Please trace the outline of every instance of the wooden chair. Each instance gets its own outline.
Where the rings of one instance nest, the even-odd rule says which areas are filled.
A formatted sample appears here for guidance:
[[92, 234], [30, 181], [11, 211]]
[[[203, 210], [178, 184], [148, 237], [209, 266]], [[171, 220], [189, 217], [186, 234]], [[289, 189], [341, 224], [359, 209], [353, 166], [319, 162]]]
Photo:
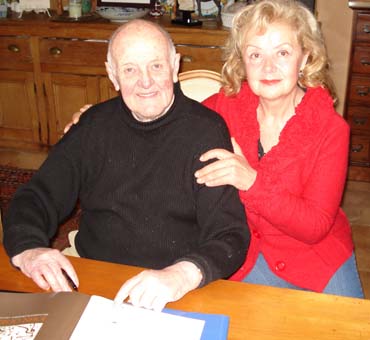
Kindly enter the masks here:
[[185, 95], [191, 98], [200, 102], [202, 101], [211, 95], [218, 92], [222, 84], [221, 81], [221, 76], [219, 73], [212, 71], [199, 69], [201, 70], [195, 70], [179, 73], [179, 80], [181, 88]]

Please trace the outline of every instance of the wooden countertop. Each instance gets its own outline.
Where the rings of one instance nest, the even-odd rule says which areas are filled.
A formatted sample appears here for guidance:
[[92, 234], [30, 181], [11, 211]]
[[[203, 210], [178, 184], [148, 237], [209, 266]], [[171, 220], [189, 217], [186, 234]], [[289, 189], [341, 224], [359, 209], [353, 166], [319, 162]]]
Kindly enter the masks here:
[[[355, 299], [323, 294], [270, 287], [222, 280], [218, 280], [202, 288], [189, 293], [179, 301], [167, 305], [166, 307], [188, 311], [225, 314], [230, 316], [229, 340], [311, 340], [315, 339], [326, 340], [370, 340], [370, 300]], [[80, 282], [79, 291], [86, 294], [103, 296], [112, 299], [124, 281], [140, 271], [140, 268], [110, 263], [77, 258], [70, 258], [79, 276]], [[39, 288], [28, 278], [11, 266], [2, 246], [0, 244], [0, 290], [9, 290], [33, 292], [40, 292]]]

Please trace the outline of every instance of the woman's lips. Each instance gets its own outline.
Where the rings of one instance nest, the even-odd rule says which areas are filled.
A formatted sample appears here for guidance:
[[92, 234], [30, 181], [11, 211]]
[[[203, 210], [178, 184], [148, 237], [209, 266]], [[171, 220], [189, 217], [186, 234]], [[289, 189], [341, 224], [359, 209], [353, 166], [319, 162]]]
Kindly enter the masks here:
[[280, 79], [276, 79], [272, 80], [271, 80], [264, 79], [260, 80], [260, 82], [266, 85], [274, 85], [280, 82], [281, 81]]

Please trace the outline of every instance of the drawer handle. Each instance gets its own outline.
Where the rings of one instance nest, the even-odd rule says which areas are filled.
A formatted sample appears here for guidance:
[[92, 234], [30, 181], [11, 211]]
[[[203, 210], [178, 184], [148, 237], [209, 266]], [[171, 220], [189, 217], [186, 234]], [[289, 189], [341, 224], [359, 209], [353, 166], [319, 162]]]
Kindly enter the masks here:
[[365, 24], [363, 30], [364, 33], [370, 33], [369, 25], [367, 24]]
[[358, 95], [363, 97], [368, 95], [369, 93], [369, 88], [364, 86], [360, 86], [362, 87], [356, 87], [356, 92]]
[[19, 53], [20, 51], [20, 50], [19, 46], [12, 44], [8, 46], [8, 50], [15, 53]]
[[181, 59], [183, 62], [190, 63], [193, 61], [193, 57], [188, 55], [184, 55]]
[[363, 145], [361, 144], [356, 144], [358, 145], [353, 145], [351, 148], [351, 152], [356, 153], [358, 153], [362, 151], [363, 149]]
[[370, 61], [364, 58], [363, 57], [360, 61], [361, 64], [367, 66], [369, 66], [370, 65]]
[[62, 50], [60, 48], [56, 47], [53, 47], [49, 49], [50, 54], [54, 56], [60, 55], [62, 54]]
[[366, 125], [366, 124], [368, 120], [368, 118], [366, 117], [354, 117], [353, 120], [354, 124], [357, 125]]

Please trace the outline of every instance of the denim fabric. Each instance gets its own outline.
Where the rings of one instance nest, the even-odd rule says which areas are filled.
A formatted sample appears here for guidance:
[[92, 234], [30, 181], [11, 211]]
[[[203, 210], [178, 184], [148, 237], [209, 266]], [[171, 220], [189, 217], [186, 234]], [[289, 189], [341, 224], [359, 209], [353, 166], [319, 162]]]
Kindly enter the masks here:
[[[356, 265], [355, 255], [353, 254], [337, 271], [332, 277], [322, 293], [360, 298], [364, 297]], [[274, 274], [270, 269], [263, 255], [260, 253], [255, 265], [252, 270], [243, 280], [243, 282], [286, 288], [301, 290], [309, 290], [294, 285], [282, 279]]]

